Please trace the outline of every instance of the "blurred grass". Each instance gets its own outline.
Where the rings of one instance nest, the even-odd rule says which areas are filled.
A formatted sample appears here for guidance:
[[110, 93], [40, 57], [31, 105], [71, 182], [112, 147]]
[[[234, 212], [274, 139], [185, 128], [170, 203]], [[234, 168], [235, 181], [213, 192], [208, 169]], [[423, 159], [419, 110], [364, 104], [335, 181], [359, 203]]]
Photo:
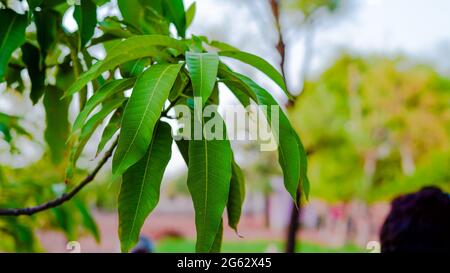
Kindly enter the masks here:
[[[283, 242], [259, 240], [260, 241], [231, 242], [224, 242], [222, 246], [222, 253], [265, 253], [269, 247], [273, 248], [274, 245], [278, 251], [283, 251]], [[177, 239], [167, 239], [156, 242], [156, 251], [162, 253], [193, 253], [195, 249], [195, 241], [191, 240]], [[299, 247], [296, 252], [309, 253], [352, 253], [365, 252], [365, 250], [353, 245], [349, 245], [342, 247], [332, 248], [334, 247], [326, 247], [306, 242], [299, 242]]]

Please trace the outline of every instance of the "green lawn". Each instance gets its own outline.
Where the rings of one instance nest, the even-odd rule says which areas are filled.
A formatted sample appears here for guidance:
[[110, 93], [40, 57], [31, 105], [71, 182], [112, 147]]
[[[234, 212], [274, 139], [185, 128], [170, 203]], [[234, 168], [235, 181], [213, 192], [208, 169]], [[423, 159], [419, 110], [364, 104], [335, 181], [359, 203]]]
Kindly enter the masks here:
[[[283, 250], [283, 243], [275, 241], [253, 241], [231, 242], [224, 242], [222, 248], [222, 252], [227, 253], [261, 253], [265, 252], [269, 245], [275, 245], [279, 251]], [[177, 239], [165, 239], [156, 243], [156, 251], [164, 253], [192, 253], [195, 249], [195, 241], [191, 240]], [[355, 246], [350, 245], [338, 248], [325, 247], [305, 242], [302, 242], [298, 252], [309, 253], [349, 253], [364, 252], [365, 250]]]

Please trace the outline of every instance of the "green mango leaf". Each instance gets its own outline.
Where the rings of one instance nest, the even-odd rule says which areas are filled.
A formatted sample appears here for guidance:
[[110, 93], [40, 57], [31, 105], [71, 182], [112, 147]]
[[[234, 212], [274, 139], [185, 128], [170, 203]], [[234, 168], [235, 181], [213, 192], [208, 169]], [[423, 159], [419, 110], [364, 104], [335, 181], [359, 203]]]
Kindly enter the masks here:
[[81, 216], [83, 226], [92, 234], [95, 239], [97, 243], [100, 243], [100, 232], [96, 223], [89, 210], [86, 206], [80, 199], [76, 198], [74, 200], [74, 204]]
[[266, 115], [269, 125], [271, 124], [271, 106], [279, 107], [279, 128], [272, 128], [272, 132], [278, 137], [278, 146], [279, 162], [284, 174], [284, 184], [286, 189], [290, 194], [294, 202], [298, 202], [297, 190], [300, 184], [309, 189], [307, 175], [307, 163], [305, 150], [297, 134], [291, 125], [286, 115], [273, 97], [266, 91], [249, 78], [243, 75], [236, 74], [242, 81], [252, 88], [257, 97], [257, 103], [260, 105], [268, 105]]
[[156, 206], [159, 200], [160, 188], [164, 172], [171, 157], [172, 138], [170, 125], [164, 122], [159, 122], [155, 127], [155, 129], [152, 141], [144, 157], [131, 167], [124, 173], [118, 201], [119, 221], [119, 236], [121, 243], [121, 248], [122, 252], [127, 252], [137, 243], [142, 225], [147, 217]]
[[36, 23], [37, 40], [39, 44], [41, 55], [41, 66], [44, 66], [46, 57], [56, 44], [57, 34], [57, 28], [60, 15], [57, 12], [50, 9], [43, 9], [40, 11], [35, 10], [33, 13], [35, 25]]
[[44, 93], [45, 87], [45, 69], [40, 69], [40, 53], [38, 48], [33, 45], [29, 43], [26, 43], [21, 47], [22, 51], [22, 59], [26, 66], [31, 82], [31, 88], [30, 97], [34, 105], [37, 103]]
[[176, 100], [183, 92], [187, 86], [189, 82], [189, 77], [183, 72], [185, 71], [181, 71], [178, 75], [171, 91], [169, 95], [169, 100], [172, 102]]
[[53, 164], [57, 165], [61, 164], [66, 156], [66, 141], [69, 135], [70, 127], [68, 119], [68, 110], [70, 101], [67, 99], [60, 100], [63, 91], [53, 86], [48, 86], [45, 91], [44, 104], [46, 115], [46, 127], [44, 135], [46, 141], [50, 150], [52, 162]]
[[288, 91], [283, 76], [269, 63], [265, 60], [253, 54], [241, 51], [231, 50], [221, 51], [218, 53], [220, 56], [224, 56], [233, 58], [250, 65], [256, 68], [265, 74], [277, 84], [285, 93], [289, 99], [292, 99], [292, 95]]
[[75, 5], [73, 16], [78, 25], [78, 29], [80, 37], [80, 48], [83, 48], [89, 41], [93, 37], [96, 25], [97, 25], [97, 9], [96, 4], [89, 0], [81, 0], [79, 5]]
[[74, 132], [80, 128], [81, 128], [91, 112], [101, 103], [106, 99], [120, 92], [122, 92], [132, 87], [137, 79], [131, 78], [129, 79], [120, 79], [111, 81], [103, 85], [100, 89], [96, 91], [92, 97], [87, 101], [84, 107], [75, 120], [73, 126], [72, 131]]
[[102, 134], [101, 139], [98, 145], [97, 149], [96, 156], [103, 150], [105, 146], [112, 138], [120, 128], [121, 119], [122, 117], [122, 113], [121, 109], [116, 110], [113, 115], [109, 121]]
[[210, 140], [204, 138], [201, 140], [190, 140], [189, 147], [188, 186], [189, 191], [192, 197], [195, 211], [195, 219], [197, 234], [196, 252], [208, 252], [212, 251], [216, 235], [219, 231], [223, 212], [227, 203], [230, 186], [232, 153], [229, 141], [225, 138], [221, 140], [214, 139]]
[[149, 65], [151, 61], [147, 58], [142, 58], [137, 60], [131, 61], [125, 63], [120, 66], [121, 75], [125, 78], [136, 77], [141, 73], [144, 71], [145, 67]]
[[178, 148], [183, 158], [184, 159], [187, 166], [189, 165], [189, 140], [181, 139], [176, 141], [175, 141]]
[[221, 80], [231, 91], [243, 106], [246, 107], [250, 105], [250, 98], [256, 101], [256, 96], [251, 88], [243, 82], [240, 78], [236, 76], [234, 72], [230, 70], [227, 66], [220, 62], [219, 66], [219, 70], [218, 75]]
[[64, 96], [70, 96], [82, 89], [87, 83], [95, 79], [104, 72], [113, 69], [119, 65], [126, 62], [150, 56], [158, 56], [162, 52], [153, 46], [159, 46], [172, 48], [178, 51], [183, 52], [187, 50], [187, 46], [181, 41], [162, 35], [141, 35], [139, 36], [134, 36], [124, 40], [117, 44], [107, 55], [105, 59], [94, 64], [89, 70], [79, 77], [79, 79], [67, 90]]
[[219, 63], [219, 59], [217, 54], [213, 53], [202, 53], [186, 52], [186, 60], [191, 78], [194, 91], [194, 97], [202, 97], [202, 106], [204, 106], [213, 91], [216, 81]]
[[210, 252], [213, 253], [220, 253], [221, 251], [223, 235], [223, 220], [221, 220], [219, 228], [217, 232], [212, 246]]
[[186, 30], [191, 25], [195, 17], [196, 11], [196, 2], [193, 2], [189, 7], [186, 12]]
[[9, 60], [13, 52], [22, 45], [25, 41], [25, 30], [27, 26], [27, 16], [17, 14], [17, 13], [12, 10], [8, 9], [1, 9], [0, 12], [0, 82], [2, 81], [8, 65]]
[[232, 164], [232, 174], [231, 178], [229, 194], [227, 206], [228, 224], [232, 228], [237, 232], [237, 226], [239, 222], [241, 215], [242, 207], [245, 197], [245, 178], [243, 173], [241, 169], [233, 159]]
[[[72, 178], [74, 168], [76, 167], [76, 163], [81, 154], [92, 135], [98, 127], [103, 122], [106, 117], [123, 104], [126, 98], [115, 98], [117, 99], [112, 99], [106, 102], [102, 105], [102, 109], [91, 117], [82, 128], [81, 132], [72, 147], [70, 154], [70, 164], [66, 173], [66, 179]], [[70, 138], [73, 139], [74, 135]]]
[[44, 0], [27, 0], [29, 8], [29, 9], [31, 12], [35, 10], [37, 6], [38, 7], [43, 1]]
[[138, 160], [142, 158], [147, 150], [150, 143], [154, 128], [161, 114], [161, 111], [178, 74], [183, 64], [158, 64], [152, 66], [141, 74], [137, 80], [128, 103], [124, 111], [122, 122], [122, 129], [119, 138], [118, 146], [113, 159], [113, 174], [118, 175], [123, 173], [131, 166], [135, 164]]
[[184, 38], [186, 33], [186, 16], [184, 7], [183, 0], [174, 0], [170, 1], [162, 1], [164, 13], [166, 18], [176, 26], [177, 32], [180, 37]]

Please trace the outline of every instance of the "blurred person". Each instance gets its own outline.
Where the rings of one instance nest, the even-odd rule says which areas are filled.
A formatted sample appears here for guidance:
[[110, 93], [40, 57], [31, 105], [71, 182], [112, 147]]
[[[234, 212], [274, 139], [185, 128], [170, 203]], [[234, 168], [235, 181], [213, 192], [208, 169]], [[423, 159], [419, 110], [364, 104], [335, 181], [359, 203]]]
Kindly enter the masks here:
[[386, 219], [382, 227], [380, 235], [381, 249], [381, 253], [410, 252], [435, 252], [450, 252], [450, 195], [435, 187], [424, 187], [418, 192], [401, 196], [394, 199], [391, 205], [391, 210]]

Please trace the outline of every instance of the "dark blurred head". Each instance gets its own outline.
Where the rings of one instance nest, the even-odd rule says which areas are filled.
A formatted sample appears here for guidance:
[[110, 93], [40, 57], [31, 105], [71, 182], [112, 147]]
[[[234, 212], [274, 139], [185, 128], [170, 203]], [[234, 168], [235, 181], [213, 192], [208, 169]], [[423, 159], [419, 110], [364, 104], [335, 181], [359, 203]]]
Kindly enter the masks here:
[[382, 228], [380, 236], [381, 244], [381, 252], [385, 253], [394, 252], [450, 252], [450, 198], [449, 194], [442, 192], [439, 188], [433, 187], [426, 187], [418, 192], [401, 196], [393, 200], [390, 212]]

